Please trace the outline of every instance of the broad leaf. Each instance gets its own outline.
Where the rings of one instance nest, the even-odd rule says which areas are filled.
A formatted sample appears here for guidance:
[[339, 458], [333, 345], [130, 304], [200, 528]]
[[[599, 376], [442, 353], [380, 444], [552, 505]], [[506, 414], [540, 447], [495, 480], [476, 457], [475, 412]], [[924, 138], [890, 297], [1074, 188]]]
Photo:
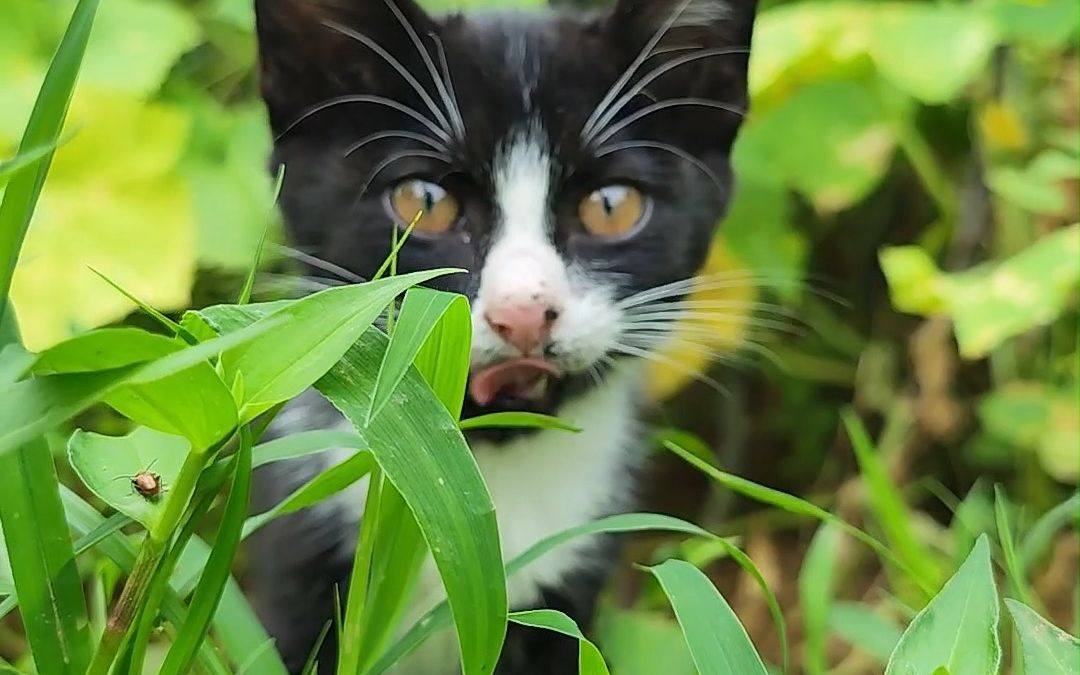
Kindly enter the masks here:
[[[163, 511], [165, 495], [178, 474], [190, 448], [189, 442], [183, 438], [141, 426], [126, 436], [113, 437], [77, 430], [68, 441], [68, 455], [70, 464], [87, 488], [110, 506], [150, 529]], [[141, 472], [149, 472], [160, 477], [163, 492], [156, 497], [142, 495], [131, 482]]]
[[991, 569], [988, 538], [982, 534], [962, 566], [929, 604], [919, 612], [902, 635], [887, 664], [886, 675], [901, 675], [933, 673], [942, 668], [951, 675], [983, 675], [996, 672], [1002, 655], [997, 633], [999, 612], [997, 591]]
[[732, 673], [743, 675], [768, 675], [765, 667], [738, 618], [713, 584], [699, 569], [684, 561], [673, 559], [647, 569], [656, 577], [671, 603], [699, 673], [703, 675], [726, 675]]
[[1077, 675], [1080, 671], [1080, 640], [1063, 631], [1040, 616], [1028, 606], [1011, 598], [1006, 598], [1005, 603], [1020, 637], [1025, 671], [1032, 675]]

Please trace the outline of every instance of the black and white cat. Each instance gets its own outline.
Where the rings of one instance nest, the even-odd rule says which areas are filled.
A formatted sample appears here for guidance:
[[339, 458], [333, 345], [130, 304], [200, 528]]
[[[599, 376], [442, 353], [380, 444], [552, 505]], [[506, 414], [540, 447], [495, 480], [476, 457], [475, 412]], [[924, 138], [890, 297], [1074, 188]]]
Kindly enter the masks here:
[[[274, 162], [287, 165], [281, 203], [291, 237], [300, 248], [363, 277], [370, 277], [388, 253], [393, 228], [404, 228], [423, 211], [398, 259], [399, 271], [454, 266], [470, 271], [437, 282], [470, 298], [473, 316], [472, 370], [464, 416], [513, 409], [557, 414], [583, 427], [580, 435], [551, 430], [476, 434], [469, 439], [496, 506], [503, 554], [510, 559], [541, 538], [633, 505], [633, 472], [641, 439], [636, 403], [642, 359], [659, 348], [705, 255], [732, 191], [729, 153], [747, 103], [747, 67], [755, 0], [616, 0], [609, 11], [480, 12], [434, 17], [412, 0], [256, 0], [262, 89], [275, 137]], [[255, 603], [290, 667], [298, 670], [333, 610], [333, 594], [347, 579], [364, 489], [362, 484], [325, 504], [278, 521], [261, 533], [253, 560]], [[588, 627], [599, 590], [615, 558], [614, 540], [602, 537], [566, 544], [509, 581], [512, 608], [553, 607]], [[577, 673], [577, 643], [550, 633], [511, 627], [498, 672], [507, 675]], [[327, 465], [323, 459], [270, 468], [258, 477], [263, 502], [279, 499]], [[411, 675], [448, 675], [458, 669], [453, 637], [433, 640], [395, 672]], [[313, 395], [302, 397], [280, 416], [278, 428], [287, 432], [343, 424], [334, 411]], [[428, 564], [406, 623], [442, 598], [439, 578]], [[329, 673], [336, 645], [324, 646], [321, 666]]]

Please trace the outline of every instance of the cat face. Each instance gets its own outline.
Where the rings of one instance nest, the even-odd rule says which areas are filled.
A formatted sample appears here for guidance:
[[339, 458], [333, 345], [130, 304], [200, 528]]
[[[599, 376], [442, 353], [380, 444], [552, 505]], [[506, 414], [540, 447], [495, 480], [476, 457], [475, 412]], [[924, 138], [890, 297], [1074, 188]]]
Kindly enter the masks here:
[[747, 103], [746, 70], [754, 9], [752, 0], [618, 0], [611, 11], [586, 14], [486, 13], [432, 17], [410, 0], [257, 0], [262, 88], [275, 138], [274, 164], [286, 164], [281, 203], [294, 242], [303, 249], [366, 278], [374, 274], [390, 250], [394, 230], [414, 229], [398, 256], [398, 271], [454, 266], [469, 270], [434, 283], [469, 296], [473, 315], [472, 375], [466, 415], [508, 409], [552, 412], [562, 401], [600, 382], [615, 359], [645, 356], [660, 346], [687, 286], [679, 283], [699, 269], [731, 191], [730, 149]]

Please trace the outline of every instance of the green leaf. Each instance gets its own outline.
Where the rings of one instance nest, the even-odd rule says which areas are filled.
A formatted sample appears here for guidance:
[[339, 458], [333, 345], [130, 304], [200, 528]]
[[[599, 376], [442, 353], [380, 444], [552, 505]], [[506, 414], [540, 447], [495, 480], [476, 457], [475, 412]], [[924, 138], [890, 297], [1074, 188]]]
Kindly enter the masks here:
[[50, 143], [23, 151], [6, 160], [0, 160], [0, 187], [6, 184], [9, 178], [15, 174], [31, 167], [43, 158], [56, 149], [57, 144]]
[[178, 351], [185, 345], [174, 339], [135, 328], [121, 327], [98, 329], [81, 334], [41, 352], [36, 358], [30, 370], [37, 375], [47, 375], [98, 371], [145, 363]]
[[204, 641], [231, 574], [231, 567], [240, 539], [250, 501], [252, 474], [252, 440], [250, 430], [243, 426], [240, 431], [240, 440], [235, 459], [235, 470], [222, 518], [208, 561], [191, 601], [187, 621], [180, 627], [160, 671], [164, 675], [179, 675], [188, 673], [195, 659], [198, 648]]
[[[395, 323], [395, 328], [379, 372], [368, 422], [377, 415], [385, 405], [426, 342], [430, 339], [440, 343], [444, 340], [451, 341], [451, 345], [439, 348], [445, 359], [455, 358], [460, 362], [453, 376], [458, 403], [446, 403], [453, 417], [455, 406], [459, 415], [467, 376], [471, 324], [467, 298], [463, 296], [425, 288], [412, 288], [406, 294]], [[451, 323], [434, 334], [449, 311], [454, 315], [447, 320]]]
[[1075, 34], [1080, 23], [1080, 12], [1076, 3], [1071, 0], [1049, 0], [1045, 2], [1034, 3], [1026, 0], [995, 0], [987, 4], [988, 14], [995, 24], [997, 32], [1006, 40], [1024, 45], [1032, 45], [1042, 49], [1053, 49], [1060, 46]]
[[65, 519], [58, 489], [59, 483], [49, 448], [45, 440], [36, 440], [11, 453], [0, 455], [0, 518], [14, 583], [21, 605], [21, 617], [38, 673], [84, 675], [89, 664], [90, 648], [86, 606], [69, 530]]
[[323, 471], [300, 487], [295, 490], [283, 500], [265, 512], [249, 517], [244, 524], [242, 537], [246, 538], [253, 532], [275, 519], [313, 505], [345, 489], [370, 473], [375, 461], [369, 452], [358, 452], [351, 457]]
[[925, 315], [943, 311], [953, 318], [961, 355], [969, 359], [981, 358], [1009, 338], [1056, 319], [1074, 299], [1080, 271], [1075, 262], [1080, 253], [1080, 224], [1075, 224], [1043, 236], [1026, 249], [1008, 259], [984, 264], [956, 274], [941, 274], [923, 250], [913, 247], [885, 248], [881, 254], [881, 264], [889, 283], [893, 304], [902, 311]]
[[124, 92], [145, 96], [158, 90], [172, 66], [183, 53], [197, 45], [200, 38], [198, 25], [192, 16], [181, 7], [162, 0], [110, 0], [103, 5], [96, 21], [82, 71], [84, 82], [107, 90]]
[[840, 413], [852, 444], [863, 479], [866, 483], [870, 506], [892, 549], [918, 577], [921, 587], [936, 587], [940, 582], [941, 573], [933, 558], [920, 543], [912, 527], [912, 516], [898, 489], [887, 474], [875, 448], [859, 418], [848, 408]]
[[0, 400], [10, 400], [15, 404], [0, 407], [0, 455], [40, 435], [82, 411], [102, 398], [121, 384], [142, 384], [162, 379], [191, 367], [233, 346], [242, 344], [279, 325], [279, 320], [268, 323], [263, 321], [239, 331], [186, 348], [146, 364], [98, 372], [64, 374], [22, 381], [0, 388]]
[[837, 582], [836, 576], [841, 532], [833, 526], [825, 524], [818, 528], [808, 549], [798, 581], [800, 605], [804, 616], [804, 666], [808, 675], [824, 675], [827, 666], [826, 643], [828, 635], [828, 619], [836, 590]]
[[[928, 3], [884, 3], [878, 7], [870, 26], [867, 45], [870, 55], [881, 74], [902, 90], [926, 103], [941, 104], [955, 99], [970, 82], [983, 72], [996, 41], [994, 27], [980, 8], [974, 5], [940, 5]], [[946, 69], [940, 66], [946, 63], [950, 66]]]
[[1020, 566], [1014, 542], [1012, 528], [1009, 515], [1010, 505], [1006, 496], [1000, 485], [995, 485], [994, 496], [995, 522], [1005, 564], [1004, 567], [1011, 586], [1017, 597], [1023, 602], [1030, 603], [1031, 599], [1024, 574]]
[[1047, 621], [1026, 605], [1010, 598], [1005, 598], [1005, 604], [1012, 617], [1021, 642], [1025, 672], [1034, 675], [1077, 675], [1080, 671], [1080, 641]]
[[[19, 147], [19, 153], [33, 152], [36, 148], [54, 146], [58, 143], [99, 2], [95, 0], [79, 0], [63, 37], [43, 82]], [[24, 172], [14, 177], [7, 186], [0, 202], [0, 322], [7, 308], [6, 302], [15, 268], [23, 241], [51, 164], [52, 152], [40, 158], [35, 172]]]
[[549, 609], [521, 611], [510, 614], [509, 619], [515, 623], [526, 626], [550, 630], [579, 640], [579, 675], [610, 675], [608, 668], [602, 656], [596, 646], [584, 636], [577, 624], [569, 617], [560, 611]]
[[886, 675], [907, 675], [911, 673], [930, 673], [944, 667], [950, 675], [984, 675], [997, 672], [1001, 657], [1001, 650], [997, 635], [999, 611], [997, 593], [991, 569], [988, 538], [982, 534], [963, 564], [937, 595], [917, 615], [902, 635], [887, 665]]
[[1073, 158], [1066, 153], [1055, 150], [1047, 150], [1038, 155], [1026, 167], [1004, 166], [993, 167], [988, 171], [987, 182], [994, 193], [1009, 202], [1025, 210], [1035, 214], [1066, 217], [1070, 213], [1069, 184], [1077, 178], [1080, 173]]
[[1080, 492], [1075, 492], [1070, 497], [1046, 512], [1032, 525], [1024, 537], [1020, 545], [1020, 554], [1022, 570], [1026, 573], [1049, 551], [1058, 532], [1070, 523], [1077, 523], [1080, 506]]
[[699, 570], [687, 562], [673, 559], [646, 569], [654, 575], [667, 595], [678, 620], [698, 671], [702, 675], [726, 675], [731, 673], [768, 675], [765, 667], [738, 618], [710, 580]]
[[[442, 577], [453, 610], [466, 674], [492, 672], [505, 633], [506, 599], [494, 509], [475, 462], [454, 421], [415, 370], [408, 370], [398, 389], [412, 403], [395, 414], [375, 417], [369, 426], [363, 427], [382, 358], [387, 346], [387, 338], [378, 331], [368, 329], [315, 387], [356, 426], [388, 479], [401, 494], [418, 523]], [[254, 320], [268, 308], [252, 305], [241, 307], [218, 307], [200, 311], [200, 315], [219, 330], [227, 332]], [[393, 277], [384, 281], [403, 284], [406, 277]]]
[[576, 433], [581, 431], [581, 428], [559, 418], [543, 414], [515, 411], [491, 413], [461, 420], [458, 427], [464, 431], [483, 428], [522, 428], [555, 429]]
[[239, 372], [243, 374], [245, 398], [241, 405], [241, 421], [248, 421], [278, 403], [297, 395], [309, 387], [332, 367], [396, 296], [412, 286], [453, 271], [448, 269], [413, 273], [373, 282], [328, 289], [287, 304], [259, 321], [285, 319], [282, 327], [257, 339], [223, 353], [221, 359], [223, 379], [231, 383]]
[[901, 636], [901, 631], [894, 623], [864, 604], [852, 602], [835, 602], [831, 608], [828, 619], [829, 629], [849, 644], [877, 660], [882, 665], [887, 663]]
[[178, 474], [190, 448], [189, 442], [183, 438], [141, 426], [125, 436], [112, 437], [76, 430], [68, 441], [68, 455], [71, 466], [87, 488], [106, 503], [149, 529], [159, 519], [164, 503], [163, 494], [156, 498], [145, 497], [134, 488], [131, 481], [138, 474], [145, 471], [158, 475], [165, 493]]

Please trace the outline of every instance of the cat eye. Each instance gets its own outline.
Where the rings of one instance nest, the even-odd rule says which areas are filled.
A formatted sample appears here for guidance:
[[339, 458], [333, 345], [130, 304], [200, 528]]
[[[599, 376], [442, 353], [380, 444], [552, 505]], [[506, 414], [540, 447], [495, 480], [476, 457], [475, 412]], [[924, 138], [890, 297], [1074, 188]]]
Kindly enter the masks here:
[[594, 236], [608, 238], [618, 237], [631, 232], [636, 225], [642, 221], [645, 214], [646, 198], [633, 187], [621, 185], [611, 185], [593, 191], [580, 202], [578, 210], [579, 217], [586, 230]]
[[410, 225], [419, 213], [423, 212], [415, 226], [415, 231], [437, 234], [448, 231], [456, 222], [460, 213], [459, 203], [448, 191], [438, 184], [419, 179], [408, 179], [399, 183], [393, 188], [389, 197], [389, 203], [393, 214], [402, 225]]

